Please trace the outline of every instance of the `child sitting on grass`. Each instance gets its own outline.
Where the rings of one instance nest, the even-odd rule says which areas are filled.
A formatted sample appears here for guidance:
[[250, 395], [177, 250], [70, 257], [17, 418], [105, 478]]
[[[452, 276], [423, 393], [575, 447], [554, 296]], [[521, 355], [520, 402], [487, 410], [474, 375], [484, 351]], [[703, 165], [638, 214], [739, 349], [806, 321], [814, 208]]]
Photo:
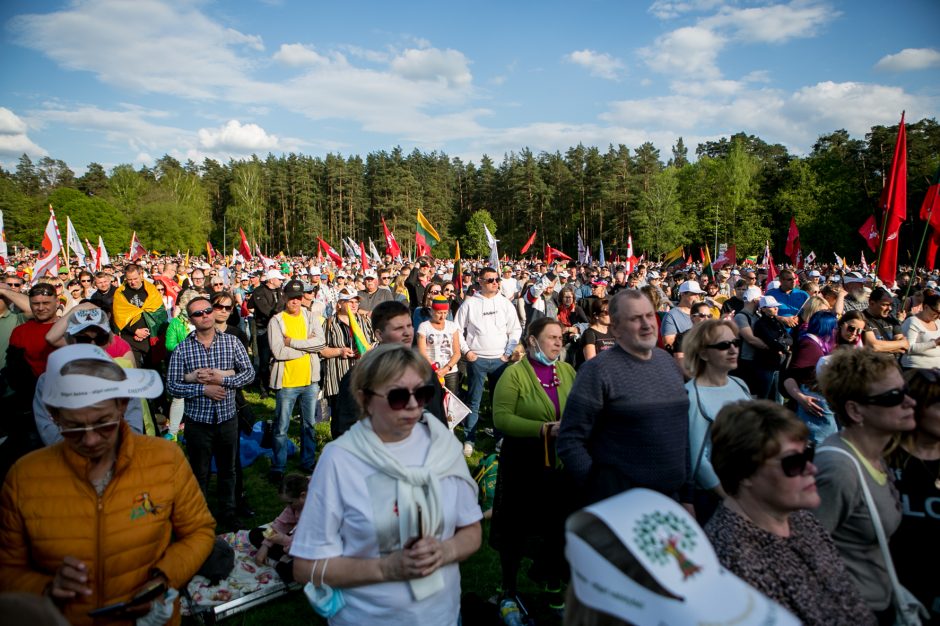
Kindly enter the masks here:
[[288, 505], [268, 527], [256, 527], [249, 532], [249, 542], [258, 549], [254, 561], [259, 565], [266, 565], [269, 559], [276, 561], [275, 569], [285, 583], [293, 582], [292, 559], [289, 555], [293, 534], [306, 499], [309, 477], [299, 473], [289, 473], [283, 477], [278, 496]]

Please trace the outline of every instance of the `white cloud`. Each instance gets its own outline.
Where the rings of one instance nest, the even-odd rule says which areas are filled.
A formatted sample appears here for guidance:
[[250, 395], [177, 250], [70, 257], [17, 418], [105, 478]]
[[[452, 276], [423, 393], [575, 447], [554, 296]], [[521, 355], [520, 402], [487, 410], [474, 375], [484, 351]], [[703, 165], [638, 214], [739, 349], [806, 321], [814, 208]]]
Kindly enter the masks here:
[[652, 47], [639, 49], [639, 54], [651, 69], [664, 74], [695, 75], [711, 78], [721, 76], [716, 63], [719, 51], [724, 47], [726, 41], [724, 37], [710, 29], [696, 26], [680, 28], [657, 38]]
[[199, 146], [210, 151], [220, 150], [247, 153], [257, 153], [277, 150], [281, 143], [277, 136], [268, 134], [265, 130], [256, 124], [248, 123], [243, 125], [237, 120], [230, 120], [222, 127], [215, 129], [209, 129], [203, 128], [198, 131]]
[[920, 70], [940, 66], [940, 51], [928, 48], [907, 48], [895, 54], [890, 54], [885, 56], [876, 63], [875, 68], [877, 70], [892, 72], [899, 72]]
[[619, 73], [623, 70], [624, 66], [621, 60], [612, 56], [607, 53], [601, 53], [588, 49], [575, 51], [565, 56], [565, 59], [570, 62], [581, 66], [589, 70], [589, 73], [593, 76], [610, 80], [617, 80]]
[[305, 66], [325, 64], [329, 63], [329, 59], [319, 54], [314, 50], [309, 47], [302, 44], [282, 44], [279, 50], [273, 56], [274, 59], [288, 65], [295, 66]]
[[12, 111], [4, 107], [0, 107], [0, 156], [19, 156], [25, 153], [30, 155], [41, 156], [47, 155], [47, 151], [36, 144], [28, 137], [28, 125]]
[[747, 42], [781, 43], [794, 38], [804, 38], [816, 36], [824, 25], [840, 14], [828, 5], [810, 0], [793, 0], [788, 4], [781, 4], [743, 9], [724, 7], [715, 15], [701, 20], [698, 25], [710, 29], [727, 29], [735, 39]]
[[168, 118], [169, 114], [164, 111], [122, 104], [120, 109], [104, 109], [91, 105], [80, 105], [72, 109], [66, 108], [59, 104], [47, 104], [44, 108], [30, 112], [28, 117], [32, 125], [41, 128], [48, 125], [57, 124], [74, 131], [103, 133], [107, 141], [129, 147], [135, 151], [159, 151], [164, 147], [180, 141], [187, 135], [187, 131], [172, 126], [156, 123], [152, 120]]
[[467, 58], [461, 52], [450, 49], [442, 50], [433, 48], [411, 49], [406, 50], [391, 61], [390, 67], [393, 72], [407, 79], [417, 81], [442, 81], [449, 86], [464, 87], [470, 84], [472, 79]]
[[670, 19], [678, 17], [686, 13], [708, 11], [724, 4], [725, 0], [655, 0], [648, 10], [648, 12], [661, 19]]

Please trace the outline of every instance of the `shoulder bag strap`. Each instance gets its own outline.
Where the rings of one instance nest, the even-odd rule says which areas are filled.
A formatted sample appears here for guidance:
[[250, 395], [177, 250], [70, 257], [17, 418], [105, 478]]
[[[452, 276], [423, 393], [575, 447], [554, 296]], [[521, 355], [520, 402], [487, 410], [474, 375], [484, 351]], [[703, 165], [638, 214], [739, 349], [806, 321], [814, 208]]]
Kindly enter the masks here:
[[697, 475], [701, 465], [706, 445], [714, 419], [708, 415], [703, 405], [697, 383], [693, 377], [693, 387], [695, 392], [696, 400], [699, 411], [708, 424], [702, 442], [696, 463], [692, 473], [692, 477], [693, 485], [696, 480]]

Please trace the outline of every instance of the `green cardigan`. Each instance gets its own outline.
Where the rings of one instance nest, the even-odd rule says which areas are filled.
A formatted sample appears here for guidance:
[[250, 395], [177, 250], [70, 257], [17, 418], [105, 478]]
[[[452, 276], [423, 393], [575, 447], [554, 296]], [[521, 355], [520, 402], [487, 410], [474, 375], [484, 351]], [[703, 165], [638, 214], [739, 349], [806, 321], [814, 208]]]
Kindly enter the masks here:
[[[538, 379], [527, 357], [509, 366], [500, 377], [495, 388], [493, 404], [493, 419], [496, 428], [513, 437], [539, 437], [541, 427], [544, 423], [556, 421], [554, 406]], [[575, 370], [567, 363], [560, 361], [556, 364], [556, 370], [560, 383], [558, 388], [560, 413], [563, 413], [566, 401], [575, 379]]]

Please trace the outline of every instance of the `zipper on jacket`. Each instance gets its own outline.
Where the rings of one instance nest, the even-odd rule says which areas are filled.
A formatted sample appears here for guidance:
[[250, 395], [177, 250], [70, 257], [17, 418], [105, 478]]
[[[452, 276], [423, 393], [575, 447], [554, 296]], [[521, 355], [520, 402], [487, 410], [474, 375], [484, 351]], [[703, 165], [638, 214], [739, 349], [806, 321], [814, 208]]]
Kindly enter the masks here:
[[103, 595], [104, 585], [102, 550], [101, 551], [102, 541], [102, 522], [103, 500], [103, 495], [97, 496], [96, 519], [96, 582], [98, 598], [96, 600], [96, 604], [101, 604], [104, 600], [99, 596]]

